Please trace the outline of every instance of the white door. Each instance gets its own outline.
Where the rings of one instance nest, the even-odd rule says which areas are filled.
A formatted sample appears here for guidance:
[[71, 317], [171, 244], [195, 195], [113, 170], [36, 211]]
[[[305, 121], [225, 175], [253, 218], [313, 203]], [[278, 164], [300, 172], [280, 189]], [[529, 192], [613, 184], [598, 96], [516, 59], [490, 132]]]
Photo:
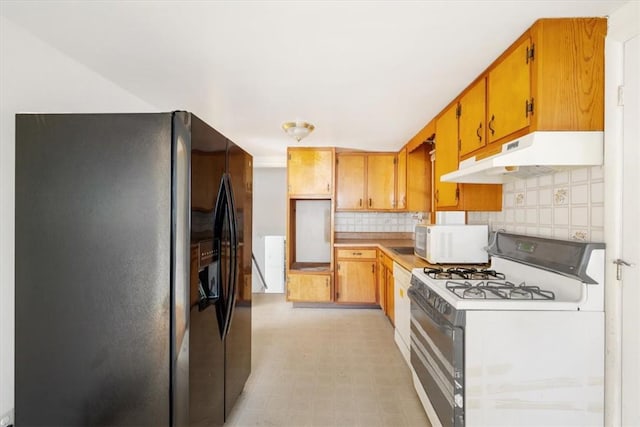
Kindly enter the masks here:
[[640, 127], [638, 120], [640, 113], [640, 36], [636, 36], [624, 43], [624, 73], [623, 140], [623, 192], [622, 215], [622, 242], [621, 259], [632, 265], [622, 267], [622, 426], [640, 426], [640, 273], [640, 229], [639, 225], [640, 211], [640, 174], [637, 170], [640, 166]]

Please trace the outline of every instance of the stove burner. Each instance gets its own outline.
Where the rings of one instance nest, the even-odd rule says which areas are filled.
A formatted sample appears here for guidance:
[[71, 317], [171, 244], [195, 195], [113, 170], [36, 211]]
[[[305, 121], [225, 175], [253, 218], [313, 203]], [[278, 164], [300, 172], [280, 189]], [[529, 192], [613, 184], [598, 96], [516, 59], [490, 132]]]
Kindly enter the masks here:
[[471, 279], [478, 280], [497, 279], [504, 280], [506, 276], [502, 273], [496, 272], [495, 270], [491, 270], [483, 269], [484, 270], [480, 270], [473, 273]]
[[424, 267], [423, 272], [430, 278], [438, 280], [460, 279], [467, 280], [483, 280], [496, 279], [503, 280], [505, 279], [505, 275], [494, 270], [483, 269], [479, 270], [474, 268], [458, 267], [454, 267], [446, 269], [438, 268], [430, 268]]
[[472, 286], [463, 290], [463, 298], [471, 298], [469, 299], [479, 298], [486, 299], [486, 294], [484, 290], [478, 287], [474, 287]]
[[517, 286], [511, 282], [483, 281], [476, 284], [475, 285], [467, 281], [461, 282], [449, 280], [446, 283], [446, 288], [459, 297], [465, 299], [527, 299], [532, 300], [536, 299], [555, 300], [555, 295], [553, 292], [541, 289], [537, 286], [528, 285], [524, 282]]

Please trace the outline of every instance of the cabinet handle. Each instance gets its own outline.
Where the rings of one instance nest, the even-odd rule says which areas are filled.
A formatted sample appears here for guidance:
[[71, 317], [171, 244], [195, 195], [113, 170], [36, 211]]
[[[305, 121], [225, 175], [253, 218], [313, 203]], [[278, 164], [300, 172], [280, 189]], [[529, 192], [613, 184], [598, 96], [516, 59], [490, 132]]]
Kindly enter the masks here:
[[482, 141], [482, 137], [480, 133], [480, 132], [482, 129], [482, 122], [480, 122], [476, 132], [476, 134], [478, 138], [478, 142], [481, 143]]
[[328, 183], [326, 189], [328, 193], [330, 190], [330, 184]]
[[440, 189], [436, 190], [436, 194], [435, 197], [437, 204], [439, 201], [439, 190]]
[[328, 287], [329, 285], [329, 280], [328, 276], [325, 280], [325, 286]]
[[352, 255], [355, 256], [360, 256], [363, 254], [360, 252], [353, 252]]
[[360, 198], [359, 201], [359, 207], [362, 207], [362, 198]]
[[372, 264], [371, 267], [372, 267], [371, 269], [372, 273], [375, 273], [375, 264]]
[[369, 207], [373, 206], [372, 205], [372, 200], [373, 199], [369, 198]]
[[495, 130], [493, 126], [491, 125], [493, 124], [495, 120], [495, 116], [493, 115], [492, 114], [491, 119], [488, 124], [489, 129], [490, 129], [492, 137], [495, 133]]

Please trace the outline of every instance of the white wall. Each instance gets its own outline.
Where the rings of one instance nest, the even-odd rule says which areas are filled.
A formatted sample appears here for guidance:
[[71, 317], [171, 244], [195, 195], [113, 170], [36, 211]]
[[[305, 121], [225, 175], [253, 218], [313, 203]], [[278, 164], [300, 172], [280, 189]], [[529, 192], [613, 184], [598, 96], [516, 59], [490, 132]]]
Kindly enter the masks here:
[[[253, 191], [253, 252], [264, 275], [265, 258], [264, 249], [264, 235], [286, 235], [286, 205], [287, 201], [286, 186], [286, 167], [265, 168], [255, 167], [253, 175], [254, 184]], [[262, 290], [262, 285], [257, 272], [253, 266], [252, 283], [252, 288], [254, 292]]]
[[14, 402], [14, 230], [15, 122], [14, 114], [20, 112], [143, 112], [156, 111], [152, 106], [120, 88], [84, 66], [57, 51], [4, 18], [0, 16], [0, 310], [0, 416], [13, 408]]

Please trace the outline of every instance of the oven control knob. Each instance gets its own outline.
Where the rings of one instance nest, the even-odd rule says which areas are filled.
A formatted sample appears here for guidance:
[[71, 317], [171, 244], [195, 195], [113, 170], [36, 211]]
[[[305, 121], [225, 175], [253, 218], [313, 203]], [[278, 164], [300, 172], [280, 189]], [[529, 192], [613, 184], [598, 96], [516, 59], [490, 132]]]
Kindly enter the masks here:
[[436, 297], [434, 301], [434, 305], [437, 311], [442, 314], [448, 314], [450, 310], [449, 304], [442, 298], [440, 297]]
[[454, 402], [456, 407], [463, 408], [464, 406], [464, 400], [461, 394], [455, 394], [454, 397]]

